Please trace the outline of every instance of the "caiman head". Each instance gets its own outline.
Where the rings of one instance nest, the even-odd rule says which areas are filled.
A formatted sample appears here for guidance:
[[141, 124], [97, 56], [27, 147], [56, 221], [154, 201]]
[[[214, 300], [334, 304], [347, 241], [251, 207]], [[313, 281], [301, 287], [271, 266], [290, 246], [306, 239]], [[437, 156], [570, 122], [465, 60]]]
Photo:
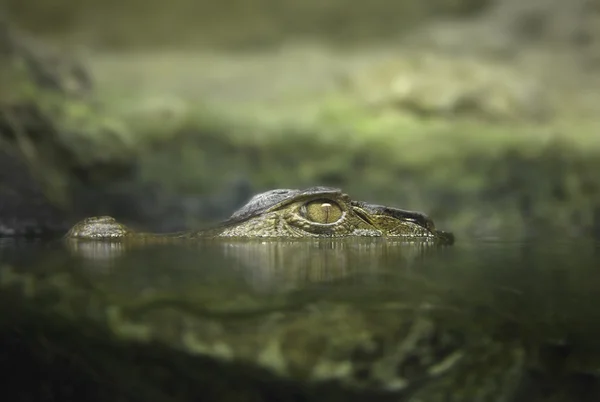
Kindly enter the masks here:
[[445, 244], [453, 244], [454, 236], [450, 233], [436, 230], [433, 222], [426, 214], [352, 200], [339, 189], [327, 187], [314, 187], [303, 190], [280, 189], [268, 191], [255, 196], [222, 224], [212, 229], [167, 235], [156, 235], [145, 233], [136, 233], [110, 217], [101, 217], [89, 218], [78, 223], [67, 234], [67, 238], [92, 239], [107, 239], [114, 240], [138, 237], [148, 239], [153, 237], [189, 239], [202, 238], [272, 238], [277, 239], [375, 237], [391, 238], [420, 241], [438, 241]]
[[432, 220], [426, 214], [352, 200], [339, 189], [327, 187], [315, 187], [304, 190], [277, 189], [256, 195], [244, 206], [237, 211], [221, 226], [213, 230], [212, 236], [225, 237], [271, 237], [284, 238], [389, 237], [419, 240], [430, 239], [453, 243], [453, 234], [437, 230]]

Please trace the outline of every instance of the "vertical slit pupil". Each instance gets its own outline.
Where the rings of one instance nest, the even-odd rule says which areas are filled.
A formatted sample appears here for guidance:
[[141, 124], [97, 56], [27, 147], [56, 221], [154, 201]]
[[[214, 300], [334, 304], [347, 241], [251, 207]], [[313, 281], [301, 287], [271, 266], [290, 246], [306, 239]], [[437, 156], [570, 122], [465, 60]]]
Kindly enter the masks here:
[[331, 223], [330, 218], [331, 211], [332, 205], [329, 203], [325, 202], [321, 204], [321, 207], [323, 208], [325, 215], [325, 219], [323, 220], [327, 223]]

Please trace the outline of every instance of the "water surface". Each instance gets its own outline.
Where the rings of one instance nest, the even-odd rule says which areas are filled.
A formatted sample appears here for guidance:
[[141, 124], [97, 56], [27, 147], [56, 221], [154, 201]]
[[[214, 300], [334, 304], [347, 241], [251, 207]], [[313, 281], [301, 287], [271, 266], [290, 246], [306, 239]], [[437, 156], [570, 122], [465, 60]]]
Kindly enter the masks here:
[[[556, 382], [556, 395], [565, 393], [565, 401], [577, 394], [583, 402], [597, 397], [597, 381], [572, 380], [573, 375], [595, 380], [600, 373], [600, 243], [585, 239], [519, 242], [501, 241], [462, 241], [450, 247], [376, 239], [359, 240], [275, 241], [206, 241], [193, 244], [133, 247], [122, 243], [0, 240], [0, 283], [7, 289], [18, 283], [23, 294], [33, 294], [35, 299], [58, 300], [55, 310], [70, 316], [104, 317], [104, 312], [118, 307], [121, 326], [117, 332], [131, 337], [134, 330], [159, 340], [214, 357], [253, 362], [285, 376], [311, 380], [337, 379], [349, 386], [404, 391], [410, 381], [364, 380], [342, 378], [342, 355], [367, 339], [408, 337], [402, 324], [409, 315], [412, 323], [425, 310], [433, 322], [460, 334], [460, 343], [451, 342], [455, 352], [488, 338], [499, 345], [500, 356], [518, 349], [527, 351], [523, 370], [544, 372], [544, 386]], [[326, 358], [331, 371], [310, 370], [319, 358]], [[528, 390], [520, 400], [540, 400], [541, 390]], [[270, 351], [269, 335], [278, 342], [277, 360]], [[506, 373], [516, 366], [499, 364], [497, 369]], [[558, 371], [563, 382], [552, 380]], [[343, 346], [329, 343], [343, 339]], [[476, 343], [463, 341], [471, 336]], [[494, 364], [481, 360], [489, 368]]]

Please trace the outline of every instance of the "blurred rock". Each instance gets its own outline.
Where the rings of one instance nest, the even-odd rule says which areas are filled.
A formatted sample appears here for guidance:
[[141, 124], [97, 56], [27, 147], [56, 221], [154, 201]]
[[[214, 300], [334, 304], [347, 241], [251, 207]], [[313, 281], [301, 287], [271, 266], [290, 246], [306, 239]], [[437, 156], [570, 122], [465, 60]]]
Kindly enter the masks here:
[[0, 152], [0, 237], [9, 236], [37, 236], [50, 233], [64, 232], [69, 227], [69, 214], [64, 210], [51, 203], [36, 179], [32, 176], [28, 167], [19, 156], [9, 152], [5, 147]]
[[350, 78], [350, 87], [370, 107], [381, 109], [393, 108], [418, 115], [448, 117], [465, 115], [476, 119], [502, 121], [521, 120], [541, 120], [552, 112], [551, 105], [548, 101], [548, 94], [538, 77], [508, 64], [471, 56], [455, 56], [448, 54], [425, 51], [404, 51], [400, 50], [397, 57], [375, 65]]
[[[57, 51], [29, 36], [11, 23], [6, 16], [0, 15], [0, 53], [3, 57], [2, 67], [4, 71], [14, 69], [17, 74], [21, 74], [21, 78], [27, 77], [31, 84], [41, 90], [56, 92], [69, 97], [84, 97], [90, 95], [93, 87], [92, 78], [80, 60], [76, 60], [68, 54]], [[21, 89], [12, 83], [11, 87], [3, 87], [3, 93], [8, 88], [15, 90]]]
[[[234, 183], [228, 189], [225, 181], [214, 196], [171, 194], [156, 184], [142, 181], [138, 175], [138, 153], [124, 123], [107, 117], [96, 103], [91, 78], [83, 64], [62, 55], [29, 38], [4, 20], [0, 22], [0, 50], [3, 56], [0, 62], [0, 169], [0, 236], [40, 235], [64, 232], [76, 220], [89, 215], [110, 214], [135, 225], [158, 231], [167, 231], [189, 229], [190, 222], [222, 219], [250, 197], [249, 184], [244, 180]], [[173, 122], [172, 130], [176, 129], [185, 112], [178, 103], [157, 103], [151, 99], [139, 106], [142, 114], [152, 114], [163, 123], [170, 117]], [[132, 120], [140, 117], [136, 115], [126, 115]]]
[[582, 62], [600, 57], [600, 0], [575, 0], [571, 1], [551, 0], [533, 0], [525, 2], [518, 0], [502, 0], [495, 2], [481, 13], [472, 17], [440, 18], [419, 26], [403, 38], [403, 43], [415, 47], [425, 48], [439, 52], [448, 52], [509, 59], [537, 48], [544, 48], [550, 51], [569, 51], [571, 56]]

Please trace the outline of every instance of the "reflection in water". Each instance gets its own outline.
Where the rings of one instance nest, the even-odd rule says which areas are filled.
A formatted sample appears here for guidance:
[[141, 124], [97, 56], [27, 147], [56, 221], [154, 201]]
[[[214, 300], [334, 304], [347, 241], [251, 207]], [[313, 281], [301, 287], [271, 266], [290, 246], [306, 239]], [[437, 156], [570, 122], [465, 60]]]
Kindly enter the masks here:
[[[144, 258], [142, 254], [159, 256], [158, 260], [144, 262], [150, 264], [155, 264], [161, 260], [170, 260], [172, 265], [178, 264], [204, 271], [214, 271], [212, 264], [218, 265], [225, 282], [235, 277], [253, 285], [254, 289], [267, 290], [286, 290], [311, 283], [328, 282], [359, 275], [383, 273], [392, 269], [395, 273], [404, 272], [427, 255], [443, 249], [444, 246], [423, 242], [406, 242], [395, 240], [379, 239], [319, 240], [274, 241], [246, 240], [209, 241], [192, 244], [154, 246], [146, 248], [128, 248], [126, 244], [121, 242], [97, 242], [70, 240], [66, 243], [71, 253], [82, 260], [87, 267], [97, 270], [114, 269], [140, 263]], [[177, 271], [177, 267], [172, 267], [172, 272]]]
[[108, 242], [78, 241], [67, 241], [67, 245], [72, 252], [76, 255], [82, 257], [86, 260], [99, 263], [101, 264], [106, 261], [110, 263], [124, 254], [128, 250], [125, 244], [121, 242]]
[[417, 259], [423, 257], [427, 250], [432, 251], [432, 245], [423, 243], [406, 243], [394, 241], [344, 241], [318, 240], [320, 241], [284, 242], [229, 242], [221, 245], [224, 257], [237, 265], [254, 284], [264, 288], [279, 287], [288, 288], [307, 283], [328, 282], [357, 275], [381, 272], [392, 267], [398, 271], [408, 268]]
[[[121, 243], [93, 242], [70, 243], [68, 248], [75, 259], [60, 263], [76, 270], [86, 270], [91, 282], [134, 300], [139, 297], [169, 297], [186, 298], [192, 303], [222, 310], [260, 308], [274, 304], [279, 306], [301, 300], [325, 300], [334, 298], [364, 306], [386, 299], [393, 302], [447, 306], [476, 311], [484, 320], [494, 316], [517, 321], [536, 332], [557, 331], [561, 328], [569, 328], [569, 337], [590, 330], [589, 322], [600, 322], [600, 311], [596, 307], [600, 301], [600, 261], [597, 244], [592, 242], [534, 243], [490, 243], [460, 244], [450, 247], [436, 246], [430, 243], [405, 243], [380, 239], [287, 241], [212, 241], [176, 246], [157, 246], [130, 249]], [[47, 256], [39, 261], [51, 261]]]
[[327, 300], [332, 298], [364, 306], [382, 301], [445, 306], [476, 311], [485, 321], [493, 316], [520, 322], [526, 327], [536, 332], [558, 331], [562, 328], [569, 328], [569, 337], [590, 330], [590, 322], [600, 322], [600, 311], [595, 307], [600, 301], [600, 257], [597, 244], [592, 242], [488, 243], [460, 244], [449, 247], [437, 246], [430, 243], [405, 243], [380, 239], [354, 239], [350, 240], [288, 241], [212, 241], [176, 246], [157, 246], [130, 249], [119, 243], [89, 242], [70, 244], [69, 249], [76, 259], [65, 263], [77, 270], [86, 269], [93, 284], [105, 286], [129, 298], [157, 296], [187, 298], [190, 302], [221, 310], [260, 308], [275, 304], [279, 306], [303, 300]]

